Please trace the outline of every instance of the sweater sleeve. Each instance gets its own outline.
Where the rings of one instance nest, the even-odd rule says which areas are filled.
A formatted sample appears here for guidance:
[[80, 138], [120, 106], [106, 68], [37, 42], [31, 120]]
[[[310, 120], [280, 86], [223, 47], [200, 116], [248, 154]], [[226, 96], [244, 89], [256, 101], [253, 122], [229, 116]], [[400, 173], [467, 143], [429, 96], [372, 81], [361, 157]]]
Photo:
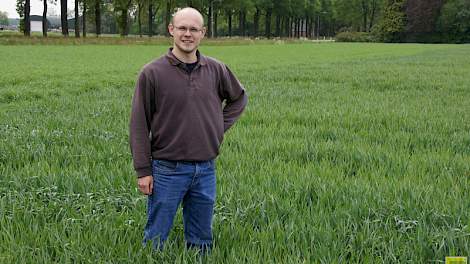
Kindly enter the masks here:
[[246, 105], [248, 100], [247, 95], [244, 88], [235, 76], [226, 65], [223, 65], [221, 85], [222, 85], [223, 96], [225, 101], [225, 106], [223, 110], [224, 128], [224, 132], [228, 130], [235, 122], [239, 118], [243, 111]]
[[151, 157], [151, 150], [150, 131], [152, 115], [151, 110], [151, 98], [153, 94], [153, 86], [145, 71], [141, 71], [138, 77], [132, 102], [129, 130], [129, 140], [134, 168], [138, 177], [147, 176], [152, 174]]

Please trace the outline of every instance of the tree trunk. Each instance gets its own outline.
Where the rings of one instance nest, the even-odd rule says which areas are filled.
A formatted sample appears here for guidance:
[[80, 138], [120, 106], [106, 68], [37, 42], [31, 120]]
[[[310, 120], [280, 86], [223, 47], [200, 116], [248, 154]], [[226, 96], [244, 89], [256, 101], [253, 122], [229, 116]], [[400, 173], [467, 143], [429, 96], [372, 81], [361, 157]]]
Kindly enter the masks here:
[[82, 28], [83, 36], [85, 39], [86, 35], [86, 12], [87, 8], [86, 3], [87, 0], [83, 0], [83, 4], [82, 19]]
[[295, 38], [295, 18], [291, 17], [289, 19], [289, 37], [294, 38]]
[[268, 38], [272, 37], [271, 36], [271, 25], [272, 9], [270, 8], [266, 11], [265, 28], [265, 36]]
[[78, 38], [80, 37], [80, 33], [79, 20], [79, 9], [78, 0], [75, 0], [75, 8], [74, 6], [75, 12], [75, 22], [74, 26], [75, 30], [75, 37]]
[[239, 36], [243, 36], [242, 29], [243, 31], [242, 27], [243, 23], [243, 14], [242, 10], [239, 10], [239, 18], [238, 20], [239, 24], [238, 26]]
[[242, 15], [242, 35], [245, 36], [246, 36], [246, 12], [247, 14], [246, 10], [243, 10]]
[[213, 9], [212, 2], [214, 1], [210, 0], [208, 4], [208, 11], [207, 16], [208, 20], [207, 25], [207, 36], [212, 39], [213, 35], [212, 29], [213, 31], [212, 22], [212, 17]]
[[284, 17], [284, 23], [285, 37], [290, 37], [289, 28], [290, 22], [290, 18], [288, 17]]
[[377, 0], [372, 0], [372, 6], [371, 15], [369, 21], [369, 30], [367, 31], [371, 32], [370, 31], [373, 26], [374, 20], [375, 22], [375, 18], [377, 7]]
[[228, 27], [228, 34], [230, 38], [232, 35], [232, 10], [228, 10], [230, 11], [227, 11]]
[[299, 38], [303, 35], [300, 34], [302, 34], [301, 29], [302, 21], [299, 17], [297, 20], [297, 29], [298, 33], [297, 34], [297, 38]]
[[286, 29], [287, 35], [287, 37], [290, 37], [288, 38], [292, 37], [292, 18], [289, 16], [287, 19]]
[[142, 6], [143, 8], [142, 3], [139, 3], [138, 6], [138, 27], [139, 35], [142, 39], [142, 23], [141, 18]]
[[318, 13], [317, 18], [317, 40], [320, 36], [320, 16]]
[[42, 25], [42, 29], [43, 37], [47, 37], [48, 24], [47, 23], [47, 0], [43, 0], [43, 8]]
[[295, 33], [294, 37], [296, 38], [299, 38], [299, 23], [300, 25], [299, 21], [300, 22], [298, 18], [296, 18], [294, 22], [294, 28], [295, 32], [294, 35]]
[[218, 23], [218, 14], [217, 9], [214, 13], [214, 37], [217, 38], [218, 36], [217, 31], [219, 30], [217, 29]]
[[67, 13], [67, 0], [60, 0], [61, 6], [61, 19], [62, 35], [64, 36], [68, 36], [69, 34], [68, 28]]
[[[148, 33], [149, 37], [152, 37], [153, 33], [153, 19], [154, 21], [153, 14], [153, 4], [151, 3], [149, 3], [148, 14]], [[148, 0], [151, 1], [153, 0]]]
[[363, 20], [362, 30], [365, 32], [367, 32], [367, 23], [368, 9], [367, 4], [365, 0], [362, 0], [361, 3], [362, 14]]
[[308, 38], [310, 37], [309, 32], [309, 16], [307, 15], [305, 19], [305, 37]]
[[276, 14], [276, 24], [275, 35], [278, 37], [280, 37], [281, 33], [280, 31], [281, 25], [281, 16], [278, 14]]
[[123, 36], [127, 36], [128, 34], [128, 9], [124, 8], [123, 8], [119, 11], [121, 11], [120, 20], [120, 35]]
[[26, 36], [30, 36], [31, 34], [31, 29], [30, 12], [30, 0], [25, 0], [24, 13], [24, 35]]
[[[171, 1], [169, 0], [166, 1], [166, 5], [165, 22], [165, 27], [169, 25], [171, 21], [170, 22], [171, 18]], [[166, 30], [165, 33], [166, 36], [170, 36], [168, 30]]]
[[253, 36], [256, 37], [258, 36], [259, 20], [260, 14], [261, 12], [259, 8], [255, 6], [256, 10], [254, 14], [253, 21], [254, 28], [253, 32]]
[[309, 24], [309, 30], [310, 38], [314, 38], [315, 34], [314, 24], [314, 20], [315, 19], [311, 18]]
[[245, 23], [246, 17], [246, 10], [240, 10], [239, 13], [239, 35], [241, 36], [245, 36], [246, 31], [245, 30], [246, 21]]
[[96, 34], [98, 38], [99, 36], [100, 34], [101, 36], [101, 5], [100, 1], [102, 0], [95, 0], [95, 16]]

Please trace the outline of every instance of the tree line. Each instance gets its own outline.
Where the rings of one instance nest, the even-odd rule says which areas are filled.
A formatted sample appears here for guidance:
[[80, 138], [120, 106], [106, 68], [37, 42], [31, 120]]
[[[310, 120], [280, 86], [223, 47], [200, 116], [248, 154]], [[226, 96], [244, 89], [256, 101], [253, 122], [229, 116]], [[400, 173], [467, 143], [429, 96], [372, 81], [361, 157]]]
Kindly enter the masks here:
[[[123, 36], [134, 34], [151, 36], [156, 35], [168, 35], [166, 27], [170, 22], [171, 16], [177, 8], [188, 6], [199, 9], [205, 18], [208, 37], [232, 36], [253, 37], [311, 38], [332, 37], [342, 32], [361, 32], [375, 40], [388, 42], [411, 41], [429, 41], [433, 42], [446, 41], [470, 41], [470, 0], [270, 0], [110, 0], [74, 0], [74, 37], [86, 36], [87, 31], [99, 36], [104, 33], [119, 34]], [[60, 1], [62, 35], [69, 36], [67, 16], [67, 0], [42, 0], [44, 5], [43, 20], [43, 35], [47, 37], [46, 18], [48, 1]], [[25, 35], [30, 36], [29, 19], [30, 0], [17, 0], [17, 9], [22, 18], [20, 25]]]

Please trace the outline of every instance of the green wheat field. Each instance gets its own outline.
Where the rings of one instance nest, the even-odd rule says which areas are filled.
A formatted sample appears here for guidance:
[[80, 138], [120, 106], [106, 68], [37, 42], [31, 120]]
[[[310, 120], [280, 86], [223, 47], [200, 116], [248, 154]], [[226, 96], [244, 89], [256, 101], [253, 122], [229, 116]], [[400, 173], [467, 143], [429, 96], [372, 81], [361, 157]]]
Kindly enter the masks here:
[[146, 197], [138, 192], [128, 144], [128, 126], [131, 100], [137, 75], [142, 66], [166, 52], [166, 45], [0, 45], [0, 263], [443, 263], [446, 256], [470, 256], [470, 45], [460, 45], [306, 43], [294, 44], [278, 43], [230, 46], [202, 45], [201, 51], [226, 63], [246, 87], [249, 97], [247, 109], [237, 124], [227, 133], [216, 163], [218, 176], [214, 228], [215, 247], [210, 255], [203, 256], [184, 247], [182, 217], [179, 211], [164, 252], [155, 252], [141, 245], [146, 216]]

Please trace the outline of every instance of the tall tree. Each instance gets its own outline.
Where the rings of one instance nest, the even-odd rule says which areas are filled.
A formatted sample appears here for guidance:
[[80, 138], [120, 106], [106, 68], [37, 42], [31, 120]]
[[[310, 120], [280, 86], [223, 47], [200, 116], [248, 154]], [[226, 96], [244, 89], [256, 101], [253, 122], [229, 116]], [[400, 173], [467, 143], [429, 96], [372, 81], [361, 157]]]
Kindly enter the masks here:
[[213, 5], [214, 1], [212, 0], [208, 0], [208, 4], [207, 23], [207, 36], [210, 38], [214, 37], [213, 36]]
[[83, 36], [85, 39], [86, 35], [86, 21], [87, 5], [87, 1], [89, 0], [82, 0], [83, 7], [82, 14], [82, 28]]
[[128, 34], [128, 21], [129, 9], [132, 3], [132, 0], [115, 0], [113, 1], [114, 7], [114, 9], [117, 14], [117, 18], [120, 34], [122, 36], [127, 36]]
[[25, 0], [17, 0], [16, 5], [16, 10], [17, 12], [20, 16], [20, 22], [19, 24], [20, 32], [25, 32], [25, 25], [24, 21], [25, 17], [24, 18], [25, 10]]
[[0, 11], [0, 25], [4, 25], [8, 26], [9, 25], [8, 14], [7, 12]]
[[386, 0], [384, 9], [381, 20], [378, 23], [374, 29], [373, 33], [378, 40], [386, 42], [397, 42], [402, 40], [405, 29], [406, 24], [405, 5], [405, 0]]
[[69, 34], [68, 28], [67, 13], [67, 0], [60, 0], [61, 12], [61, 21], [62, 35], [64, 36], [68, 36]]
[[216, 39], [218, 36], [218, 16], [219, 10], [216, 6], [214, 13], [213, 12], [214, 16], [214, 20], [213, 24], [214, 22], [213, 31], [213, 35]]
[[285, 26], [289, 10], [289, 3], [288, 1], [280, 0], [274, 0], [273, 2], [272, 0], [273, 6], [273, 12], [275, 13], [276, 19], [276, 29], [275, 36], [280, 37], [284, 35], [283, 32], [286, 32], [285, 28], [287, 27]]
[[261, 12], [261, 8], [259, 4], [255, 3], [255, 11], [253, 15], [253, 36], [256, 37], [258, 36], [259, 32], [259, 23]]
[[267, 7], [266, 9], [265, 26], [265, 36], [268, 38], [272, 37], [271, 36], [271, 29], [272, 11], [273, 11], [272, 7]]
[[437, 28], [440, 33], [444, 35], [444, 41], [449, 41], [461, 43], [466, 42], [470, 42], [470, 1], [466, 0], [450, 0], [445, 3], [442, 9], [441, 14], [439, 18]]
[[146, 0], [137, 0], [137, 12], [138, 30], [139, 36], [142, 37], [142, 11], [144, 7], [145, 2], [144, 1]]
[[21, 15], [20, 24], [20, 30], [24, 32], [22, 33], [26, 36], [30, 36], [31, 32], [31, 30], [30, 25], [31, 27], [30, 18], [30, 0], [17, 0], [16, 7], [17, 12]]
[[383, 0], [338, 0], [333, 3], [334, 8], [332, 17], [336, 20], [337, 26], [343, 30], [351, 31], [360, 31], [369, 32], [376, 23], [382, 9], [383, 5]]
[[48, 24], [47, 23], [47, 0], [43, 0], [43, 7], [42, 24], [42, 31], [43, 37], [47, 37]]
[[75, 0], [75, 4], [74, 8], [75, 14], [74, 28], [75, 32], [75, 37], [78, 38], [80, 37], [79, 17], [79, 0]]
[[409, 33], [432, 33], [436, 31], [436, 23], [440, 14], [440, 11], [444, 3], [444, 0], [406, 0], [406, 8], [405, 10], [407, 21], [406, 31]]
[[[165, 28], [170, 24], [171, 20], [172, 13], [174, 6], [174, 0], [167, 0], [166, 3], [165, 21]], [[165, 30], [165, 35], [168, 36], [169, 36], [169, 34], [168, 30]]]
[[369, 24], [368, 31], [372, 31], [371, 30], [375, 23], [379, 12], [380, 12], [380, 8], [383, 3], [383, 1], [381, 0], [371, 0], [370, 5], [369, 20]]
[[241, 36], [246, 36], [246, 31], [247, 23], [246, 18], [248, 11], [252, 8], [253, 2], [250, 0], [234, 0], [234, 9], [238, 11], [238, 34]]
[[233, 20], [232, 22], [233, 14], [233, 10], [231, 9], [226, 9], [227, 22], [228, 26], [228, 36], [231, 37], [233, 32], [232, 30], [233, 30], [232, 24]]
[[227, 20], [227, 33], [229, 37], [231, 37], [233, 33], [233, 29], [232, 24], [233, 24], [234, 6], [234, 2], [230, 0], [222, 0], [221, 5], [221, 9], [223, 9]]
[[24, 20], [25, 26], [24, 35], [26, 36], [30, 36], [31, 32], [30, 12], [30, 0], [25, 0], [24, 13]]
[[95, 28], [97, 37], [99, 37], [101, 34], [101, 0], [93, 0], [95, 1], [94, 5], [95, 13]]
[[155, 17], [155, 16], [160, 6], [160, 1], [150, 0], [148, 0], [148, 34], [150, 38], [154, 33], [153, 28]]
[[239, 35], [241, 36], [245, 36], [246, 32], [246, 12], [247, 12], [245, 8], [241, 8], [239, 11]]

